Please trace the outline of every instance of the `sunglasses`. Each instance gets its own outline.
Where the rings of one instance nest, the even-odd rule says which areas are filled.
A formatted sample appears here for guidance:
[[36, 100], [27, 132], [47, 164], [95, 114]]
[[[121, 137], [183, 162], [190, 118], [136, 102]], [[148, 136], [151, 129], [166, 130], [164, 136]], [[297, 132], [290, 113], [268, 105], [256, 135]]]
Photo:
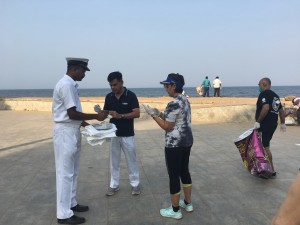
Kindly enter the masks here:
[[172, 85], [174, 84], [164, 84], [164, 87], [167, 88]]

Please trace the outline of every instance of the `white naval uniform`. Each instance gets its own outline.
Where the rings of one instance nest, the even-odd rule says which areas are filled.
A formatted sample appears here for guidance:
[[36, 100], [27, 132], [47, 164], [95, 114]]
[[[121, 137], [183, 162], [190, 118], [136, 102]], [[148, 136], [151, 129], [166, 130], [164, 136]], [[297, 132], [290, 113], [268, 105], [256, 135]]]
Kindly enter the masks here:
[[81, 146], [81, 139], [80, 126], [82, 121], [70, 119], [67, 113], [67, 109], [75, 106], [77, 111], [81, 112], [82, 111], [77, 89], [78, 85], [70, 76], [65, 75], [59, 81], [54, 88], [52, 109], [53, 117], [55, 124], [53, 131], [53, 140], [55, 157], [56, 175], [57, 203], [57, 219], [65, 219], [74, 215], [74, 214], [70, 207], [77, 205], [76, 197], [77, 181], [79, 170], [79, 162]]

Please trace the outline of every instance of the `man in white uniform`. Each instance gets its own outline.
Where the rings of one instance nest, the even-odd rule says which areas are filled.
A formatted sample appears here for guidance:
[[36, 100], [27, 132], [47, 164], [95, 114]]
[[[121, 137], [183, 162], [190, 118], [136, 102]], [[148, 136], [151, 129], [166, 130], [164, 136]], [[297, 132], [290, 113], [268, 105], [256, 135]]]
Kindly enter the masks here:
[[53, 140], [55, 157], [56, 175], [57, 201], [57, 222], [60, 224], [80, 224], [85, 222], [85, 218], [74, 215], [74, 212], [81, 212], [88, 211], [88, 206], [79, 205], [76, 200], [77, 181], [79, 170], [79, 162], [81, 146], [81, 139], [80, 126], [90, 125], [83, 120], [97, 119], [98, 120], [103, 120], [102, 114], [88, 114], [82, 113], [81, 105], [77, 89], [78, 85], [75, 81], [81, 81], [85, 76], [85, 71], [90, 71], [88, 67], [88, 59], [78, 58], [67, 58], [68, 67], [67, 72], [58, 82], [54, 88], [52, 109], [53, 117], [55, 123], [53, 131]]

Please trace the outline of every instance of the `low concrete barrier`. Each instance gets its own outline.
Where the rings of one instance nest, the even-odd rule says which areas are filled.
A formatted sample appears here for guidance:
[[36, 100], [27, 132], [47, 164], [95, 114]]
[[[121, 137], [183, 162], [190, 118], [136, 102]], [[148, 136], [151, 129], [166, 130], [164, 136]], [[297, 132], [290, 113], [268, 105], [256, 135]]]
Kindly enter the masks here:
[[231, 106], [213, 107], [203, 108], [193, 109], [192, 107], [192, 121], [194, 121], [204, 123], [214, 123], [235, 122], [243, 122], [254, 121], [256, 107], [251, 105], [241, 105], [239, 106]]
[[[192, 122], [211, 123], [236, 122], [254, 121], [255, 109], [255, 105], [245, 105], [225, 106], [193, 107], [193, 104], [191, 104], [192, 112]], [[36, 111], [51, 112], [52, 108], [52, 100], [50, 99], [0, 99], [0, 110], [28, 111]], [[83, 112], [88, 113], [94, 113], [94, 105], [99, 104], [103, 109], [103, 99], [96, 101], [81, 101]], [[161, 110], [165, 109], [166, 103], [164, 102], [159, 103], [157, 102], [151, 105]], [[146, 119], [150, 118], [145, 112], [141, 105], [141, 119]]]
[[[52, 110], [52, 99], [45, 99], [0, 99], [0, 110], [6, 110], [25, 111], [36, 111], [51, 112]], [[81, 103], [83, 111], [87, 113], [94, 113], [94, 105], [96, 104], [100, 104], [103, 108], [103, 102], [96, 102], [98, 103], [91, 101], [82, 101]]]

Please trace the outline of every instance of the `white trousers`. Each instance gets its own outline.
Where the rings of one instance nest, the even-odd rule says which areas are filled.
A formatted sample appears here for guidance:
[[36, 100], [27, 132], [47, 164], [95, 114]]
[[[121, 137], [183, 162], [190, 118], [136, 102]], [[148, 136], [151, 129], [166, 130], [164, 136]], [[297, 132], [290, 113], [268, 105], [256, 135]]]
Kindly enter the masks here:
[[72, 212], [71, 207], [77, 205], [76, 196], [77, 185], [77, 181], [79, 170], [79, 164], [81, 145], [81, 137], [80, 128], [72, 127], [60, 124], [55, 124], [53, 131], [53, 138], [55, 158], [56, 174], [57, 205], [57, 219], [65, 219], [70, 217], [74, 215], [73, 210]]
[[139, 171], [138, 164], [136, 159], [136, 155], [135, 146], [134, 136], [129, 136], [131, 137], [119, 137], [111, 138], [110, 153], [110, 172], [111, 174], [110, 187], [113, 188], [117, 187], [119, 184], [120, 174], [120, 170], [121, 150], [122, 150], [125, 156], [127, 164], [127, 168], [129, 176], [130, 184], [133, 188], [134, 187], [138, 186], [140, 182], [139, 179]]

